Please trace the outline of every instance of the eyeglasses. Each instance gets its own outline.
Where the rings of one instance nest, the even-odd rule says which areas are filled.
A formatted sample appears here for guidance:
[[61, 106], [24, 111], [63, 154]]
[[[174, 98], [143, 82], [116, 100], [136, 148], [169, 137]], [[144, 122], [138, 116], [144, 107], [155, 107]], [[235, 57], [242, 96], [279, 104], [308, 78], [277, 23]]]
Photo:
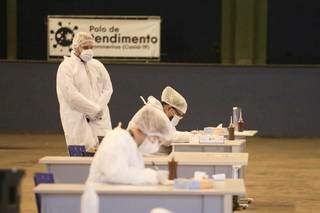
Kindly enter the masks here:
[[85, 50], [88, 49], [92, 49], [93, 47], [93, 42], [91, 41], [85, 41], [85, 42], [81, 44], [81, 48]]
[[177, 116], [181, 118], [183, 118], [184, 114], [180, 112], [180, 111], [173, 107], [172, 108]]
[[91, 45], [86, 45], [81, 47], [83, 48], [81, 49], [87, 50], [88, 49], [92, 49], [94, 47]]
[[153, 143], [159, 143], [161, 145], [167, 145], [169, 142], [163, 139], [158, 137], [159, 136], [148, 136], [149, 140]]

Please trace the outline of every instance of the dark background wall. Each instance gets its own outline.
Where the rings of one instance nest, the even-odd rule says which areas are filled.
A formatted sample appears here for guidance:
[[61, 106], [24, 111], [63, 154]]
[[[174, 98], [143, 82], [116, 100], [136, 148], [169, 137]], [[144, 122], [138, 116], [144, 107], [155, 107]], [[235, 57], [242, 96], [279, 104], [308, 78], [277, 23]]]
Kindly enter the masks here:
[[185, 1], [181, 0], [172, 1], [172, 0], [153, 1], [145, 0], [107, 0], [109, 1], [101, 0], [92, 1], [80, 0], [59, 1], [51, 0], [44, 1], [32, 0], [26, 1], [18, 0], [18, 59], [46, 59], [46, 53], [47, 31], [45, 23], [47, 15], [157, 15], [162, 17], [162, 36], [161, 43], [162, 61], [181, 62], [219, 62], [220, 52], [220, 25], [221, 21], [220, 10], [220, 0]]
[[[71, 0], [67, 2], [54, 0], [42, 1], [31, 0], [27, 1], [17, 0], [18, 36], [18, 59], [26, 59], [41, 60], [46, 59], [46, 15], [158, 15], [162, 17], [162, 62], [201, 62], [220, 63], [221, 43], [224, 39], [220, 37], [222, 27], [221, 17], [223, 13], [228, 13], [228, 10], [222, 11], [222, 0], [204, 0], [196, 2], [182, 1], [171, 1], [167, 0], [157, 1], [139, 0], [135, 1], [125, 0], [112, 0], [108, 1], [100, 0], [95, 1]], [[267, 63], [272, 64], [320, 64], [320, 59], [320, 13], [320, 2], [316, 0], [294, 0], [288, 1], [268, 0], [267, 31]], [[4, 58], [6, 51], [6, 0], [1, 0], [0, 5], [0, 58]]]
[[[245, 121], [249, 129], [258, 129], [261, 136], [288, 136], [292, 137], [301, 136], [311, 137], [320, 135], [318, 128], [320, 101], [320, 67], [309, 68], [305, 67], [242, 67], [208, 66], [158, 65], [128, 65], [112, 64], [107, 66], [114, 86], [114, 93], [111, 99], [110, 108], [113, 126], [120, 121], [126, 124], [131, 116], [143, 105], [139, 97], [153, 95], [159, 99], [162, 89], [167, 85], [171, 85], [185, 96], [189, 105], [188, 114], [179, 124], [178, 129], [189, 130], [211, 126], [221, 123], [227, 126], [233, 105], [243, 107]], [[55, 88], [55, 80], [58, 63], [20, 63], [0, 62], [0, 132], [61, 132], [61, 127], [58, 109], [58, 105]]]
[[5, 58], [6, 56], [6, 1], [2, 0], [0, 2], [0, 58]]
[[293, 0], [289, 1], [269, 0], [268, 3], [268, 63], [273, 64], [320, 64], [320, 59], [320, 1], [316, 0]]

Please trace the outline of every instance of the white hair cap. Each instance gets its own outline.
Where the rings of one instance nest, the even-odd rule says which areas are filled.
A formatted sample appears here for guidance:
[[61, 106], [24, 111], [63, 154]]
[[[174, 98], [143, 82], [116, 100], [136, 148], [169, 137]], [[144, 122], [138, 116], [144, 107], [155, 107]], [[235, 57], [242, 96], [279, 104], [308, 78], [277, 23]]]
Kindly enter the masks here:
[[72, 46], [73, 50], [74, 49], [78, 48], [81, 44], [83, 44], [87, 42], [91, 42], [94, 43], [94, 39], [93, 39], [92, 35], [86, 32], [80, 32], [76, 33], [73, 39]]
[[166, 103], [180, 111], [185, 114], [187, 110], [187, 103], [184, 97], [171, 87], [169, 86], [168, 86], [162, 91], [161, 101]]
[[134, 128], [138, 128], [140, 130], [145, 134], [148, 136], [157, 136], [161, 139], [159, 140], [164, 140], [168, 143], [171, 139], [173, 134], [173, 129], [170, 121], [164, 112], [152, 106], [148, 105], [144, 105], [133, 117], [130, 122], [128, 126], [128, 129]]

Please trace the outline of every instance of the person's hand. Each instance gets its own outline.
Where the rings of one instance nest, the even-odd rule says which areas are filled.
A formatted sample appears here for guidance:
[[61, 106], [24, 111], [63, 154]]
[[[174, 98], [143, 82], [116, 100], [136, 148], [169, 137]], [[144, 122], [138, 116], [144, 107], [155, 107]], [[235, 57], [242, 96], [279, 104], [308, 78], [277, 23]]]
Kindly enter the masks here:
[[96, 115], [92, 116], [86, 115], [86, 118], [88, 121], [89, 122], [97, 120], [101, 120], [103, 115], [103, 110], [100, 110]]
[[158, 170], [157, 173], [157, 178], [159, 183], [163, 185], [164, 185], [168, 182], [168, 178], [169, 172], [166, 170]]
[[93, 119], [96, 120], [101, 120], [103, 115], [103, 110], [100, 110], [94, 117]]
[[90, 147], [85, 151], [91, 153], [95, 153], [96, 152], [98, 147], [96, 146], [92, 147]]

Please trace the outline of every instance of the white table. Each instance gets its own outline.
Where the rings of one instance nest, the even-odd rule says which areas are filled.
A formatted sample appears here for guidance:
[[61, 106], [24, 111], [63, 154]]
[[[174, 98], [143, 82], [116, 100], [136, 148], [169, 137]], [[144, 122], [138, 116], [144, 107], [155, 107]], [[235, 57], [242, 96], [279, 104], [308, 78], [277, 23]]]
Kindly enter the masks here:
[[244, 137], [251, 137], [255, 136], [258, 132], [257, 130], [245, 130], [241, 132], [235, 131], [235, 136]]
[[[245, 130], [241, 132], [235, 131], [235, 139], [244, 139], [247, 143], [247, 137], [253, 137], [259, 132], [256, 130]], [[242, 147], [243, 151], [246, 152], [246, 142]]]
[[[255, 136], [258, 132], [258, 130], [245, 130], [241, 132], [237, 131], [235, 131], [235, 135], [236, 139], [245, 139], [247, 137], [251, 137]], [[203, 130], [199, 130], [196, 132], [200, 133], [204, 133], [204, 131]], [[228, 136], [227, 134], [224, 136]]]
[[[214, 183], [214, 189], [196, 190], [176, 190], [169, 186], [143, 186], [121, 185], [94, 184], [99, 197], [100, 204], [99, 208], [101, 213], [149, 213], [152, 208], [159, 207], [166, 208], [176, 213], [232, 213], [232, 195], [245, 195], [245, 187], [242, 179], [228, 181], [228, 179], [218, 185]], [[84, 188], [84, 184], [41, 184], [34, 188], [34, 192], [40, 194], [41, 200], [41, 206], [42, 212], [51, 213], [80, 213], [80, 204], [81, 198]]]
[[[175, 153], [175, 158], [178, 163], [178, 177], [192, 177], [195, 171], [204, 171], [210, 176], [213, 174], [225, 173], [227, 178], [240, 178], [244, 176], [244, 168], [248, 163], [248, 153], [206, 153], [190, 152], [188, 153], [182, 152]], [[45, 164], [49, 173], [54, 173], [54, 179], [56, 183], [84, 183], [86, 180], [89, 173], [89, 169], [92, 159], [92, 157], [47, 156], [40, 159], [39, 164]], [[161, 169], [167, 170], [168, 161], [171, 159], [171, 155], [167, 156], [152, 156], [144, 157], [146, 167], [152, 168], [152, 161]]]
[[[247, 137], [251, 137], [255, 136], [258, 132], [257, 130], [246, 130], [241, 132], [235, 131], [235, 140], [227, 140], [228, 135], [224, 135], [226, 139], [224, 144], [219, 144], [197, 143], [193, 143], [189, 141], [176, 142], [172, 143], [172, 150], [176, 152], [246, 152], [246, 147]], [[196, 131], [200, 134], [202, 134], [205, 132], [202, 130]]]
[[189, 142], [185, 143], [172, 143], [172, 151], [175, 152], [231, 152], [235, 153], [244, 152], [244, 148], [245, 146], [246, 140], [242, 139], [238, 140], [239, 139], [235, 140], [225, 140], [224, 143], [203, 143], [199, 142], [193, 143]]

